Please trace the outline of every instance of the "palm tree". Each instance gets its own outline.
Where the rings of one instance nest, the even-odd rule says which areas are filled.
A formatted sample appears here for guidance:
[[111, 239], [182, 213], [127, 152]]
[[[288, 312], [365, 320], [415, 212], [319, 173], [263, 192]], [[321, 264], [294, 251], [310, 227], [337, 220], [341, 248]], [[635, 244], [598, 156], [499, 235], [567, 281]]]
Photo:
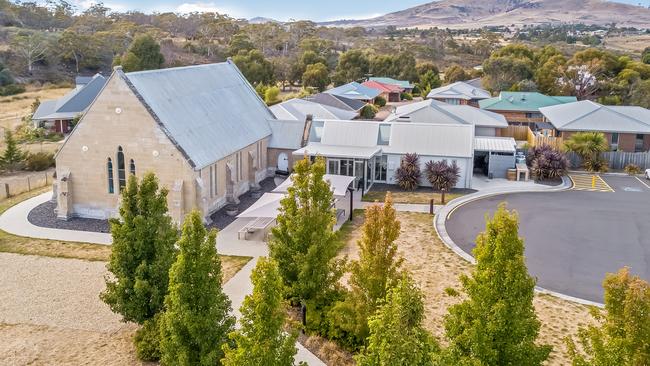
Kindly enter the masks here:
[[574, 152], [581, 157], [584, 166], [590, 170], [601, 170], [596, 167], [602, 166], [600, 156], [601, 153], [609, 150], [609, 145], [604, 134], [600, 132], [579, 132], [572, 135], [565, 143], [567, 149]]

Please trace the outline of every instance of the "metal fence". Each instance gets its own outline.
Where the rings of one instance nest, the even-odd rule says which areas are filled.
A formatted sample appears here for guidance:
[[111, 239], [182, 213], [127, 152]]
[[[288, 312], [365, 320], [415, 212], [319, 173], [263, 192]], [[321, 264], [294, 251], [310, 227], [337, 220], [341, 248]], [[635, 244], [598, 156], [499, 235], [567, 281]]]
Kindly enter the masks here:
[[[609, 162], [609, 169], [621, 170], [630, 164], [634, 164], [638, 166], [643, 170], [650, 169], [650, 152], [640, 152], [636, 153], [630, 152], [622, 152], [619, 151], [615, 152], [608, 152], [602, 153], [602, 157]], [[581, 167], [582, 161], [578, 155], [573, 152], [568, 152], [567, 156], [573, 167]]]

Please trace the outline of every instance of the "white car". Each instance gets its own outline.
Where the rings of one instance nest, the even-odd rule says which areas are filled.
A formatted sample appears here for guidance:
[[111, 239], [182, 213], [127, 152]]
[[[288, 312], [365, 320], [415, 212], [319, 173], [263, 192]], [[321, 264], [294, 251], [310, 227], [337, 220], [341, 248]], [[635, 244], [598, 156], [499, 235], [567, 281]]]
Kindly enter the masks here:
[[645, 178], [649, 180], [650, 180], [650, 169], [646, 169], [645, 172]]

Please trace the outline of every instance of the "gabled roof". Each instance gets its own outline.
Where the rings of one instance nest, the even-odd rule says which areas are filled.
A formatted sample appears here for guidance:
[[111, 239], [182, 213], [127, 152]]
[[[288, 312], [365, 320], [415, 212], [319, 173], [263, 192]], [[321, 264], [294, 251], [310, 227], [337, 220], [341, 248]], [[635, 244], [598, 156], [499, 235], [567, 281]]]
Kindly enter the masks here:
[[332, 94], [324, 93], [319, 93], [304, 98], [304, 99], [321, 104], [326, 105], [345, 110], [353, 111], [358, 113], [366, 104], [364, 101], [353, 99], [348, 98]]
[[382, 93], [378, 90], [367, 87], [360, 84], [356, 82], [352, 82], [329, 90], [326, 90], [325, 93], [331, 94], [357, 100], [368, 100], [373, 99]]
[[304, 121], [307, 115], [311, 115], [317, 119], [330, 119], [351, 120], [357, 116], [356, 112], [341, 109], [302, 99], [291, 99], [284, 102], [274, 105], [270, 107], [271, 112], [279, 119]]
[[573, 96], [549, 96], [536, 92], [501, 92], [498, 97], [480, 100], [479, 103], [480, 108], [489, 110], [502, 111], [516, 111], [537, 112], [539, 108], [567, 103], [576, 102], [577, 98]]
[[418, 102], [410, 103], [396, 107], [393, 113], [388, 116], [385, 121], [428, 123], [459, 124], [469, 124], [481, 127], [507, 127], [508, 123], [503, 115], [466, 105], [452, 105], [432, 99], [428, 99]]
[[231, 60], [220, 63], [126, 73], [116, 70], [161, 126], [163, 130], [185, 156], [193, 168], [200, 169], [225, 157], [270, 135], [271, 131], [267, 120], [275, 118]]
[[88, 84], [93, 78], [93, 76], [76, 76], [75, 79], [75, 85], [80, 86], [82, 86]]
[[431, 90], [427, 96], [427, 98], [436, 98], [459, 99], [469, 100], [476, 99], [484, 99], [492, 97], [489, 92], [483, 89], [474, 86], [462, 81], [459, 81], [454, 83]]
[[482, 78], [480, 77], [464, 81], [465, 83], [477, 88], [484, 89], [482, 82]]
[[361, 84], [361, 85], [374, 89], [378, 90], [383, 93], [399, 93], [403, 91], [403, 88], [396, 85], [386, 84], [376, 81], [370, 80]]
[[555, 128], [559, 130], [574, 131], [593, 131], [608, 132], [631, 133], [650, 134], [650, 110], [636, 106], [607, 106], [587, 100], [576, 102], [540, 108], [540, 111]]
[[292, 120], [268, 120], [272, 133], [268, 146], [269, 148], [290, 149], [298, 149], [301, 147], [302, 139], [306, 121]]
[[379, 82], [383, 84], [395, 85], [400, 87], [404, 89], [411, 89], [414, 87], [413, 86], [409, 81], [405, 80], [399, 80], [388, 77], [370, 77], [369, 80]]
[[83, 113], [97, 96], [106, 83], [106, 79], [100, 74], [96, 74], [90, 81], [82, 87], [73, 90], [69, 92], [64, 96], [58, 99], [43, 101], [36, 110], [32, 118], [34, 120], [72, 119], [78, 115]]

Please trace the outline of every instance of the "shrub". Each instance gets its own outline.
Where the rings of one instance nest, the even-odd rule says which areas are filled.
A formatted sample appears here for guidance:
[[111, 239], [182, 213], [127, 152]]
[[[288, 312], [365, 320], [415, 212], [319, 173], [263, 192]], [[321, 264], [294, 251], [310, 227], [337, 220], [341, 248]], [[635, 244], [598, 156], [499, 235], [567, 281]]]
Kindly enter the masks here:
[[409, 100], [409, 101], [413, 100], [413, 95], [410, 93], [401, 93], [401, 99], [404, 100]]
[[445, 159], [441, 161], [428, 161], [425, 165], [425, 171], [427, 179], [431, 184], [434, 189], [442, 191], [442, 204], [445, 204], [445, 191], [448, 191], [456, 185], [460, 176], [460, 169], [454, 161], [450, 166]]
[[271, 86], [266, 89], [264, 94], [264, 98], [267, 105], [272, 105], [277, 103], [280, 102], [279, 96], [280, 92], [279, 88], [275, 86]]
[[608, 161], [600, 156], [592, 159], [588, 159], [584, 161], [583, 165], [586, 170], [592, 172], [598, 172], [603, 173], [608, 171], [609, 170]]
[[141, 328], [136, 331], [134, 338], [134, 343], [137, 356], [140, 360], [147, 361], [156, 361], [160, 358], [159, 331], [158, 321], [160, 313], [152, 319], [146, 320]]
[[25, 161], [26, 165], [26, 170], [33, 171], [42, 171], [47, 169], [55, 165], [54, 154], [46, 152], [39, 152], [35, 153], [29, 153]]
[[25, 92], [25, 87], [21, 85], [17, 84], [11, 84], [4, 86], [0, 87], [0, 96], [7, 96], [19, 94]]
[[636, 175], [641, 173], [641, 170], [639, 166], [635, 164], [629, 164], [625, 166], [624, 171], [629, 175]]
[[386, 105], [386, 100], [385, 98], [381, 96], [377, 96], [374, 101], [375, 106], [380, 107], [382, 107]]
[[374, 105], [368, 104], [361, 109], [360, 116], [365, 119], [373, 119], [375, 116], [378, 110]]
[[415, 152], [410, 154], [406, 154], [402, 159], [400, 165], [395, 174], [397, 182], [400, 187], [405, 190], [415, 190], [419, 186], [419, 182], [421, 175], [420, 167], [419, 162], [419, 157]]
[[566, 174], [569, 163], [568, 158], [561, 152], [548, 145], [541, 145], [532, 147], [528, 150], [528, 154], [526, 158], [528, 164], [531, 168], [532, 173], [536, 178], [541, 180], [549, 178], [557, 178]]

